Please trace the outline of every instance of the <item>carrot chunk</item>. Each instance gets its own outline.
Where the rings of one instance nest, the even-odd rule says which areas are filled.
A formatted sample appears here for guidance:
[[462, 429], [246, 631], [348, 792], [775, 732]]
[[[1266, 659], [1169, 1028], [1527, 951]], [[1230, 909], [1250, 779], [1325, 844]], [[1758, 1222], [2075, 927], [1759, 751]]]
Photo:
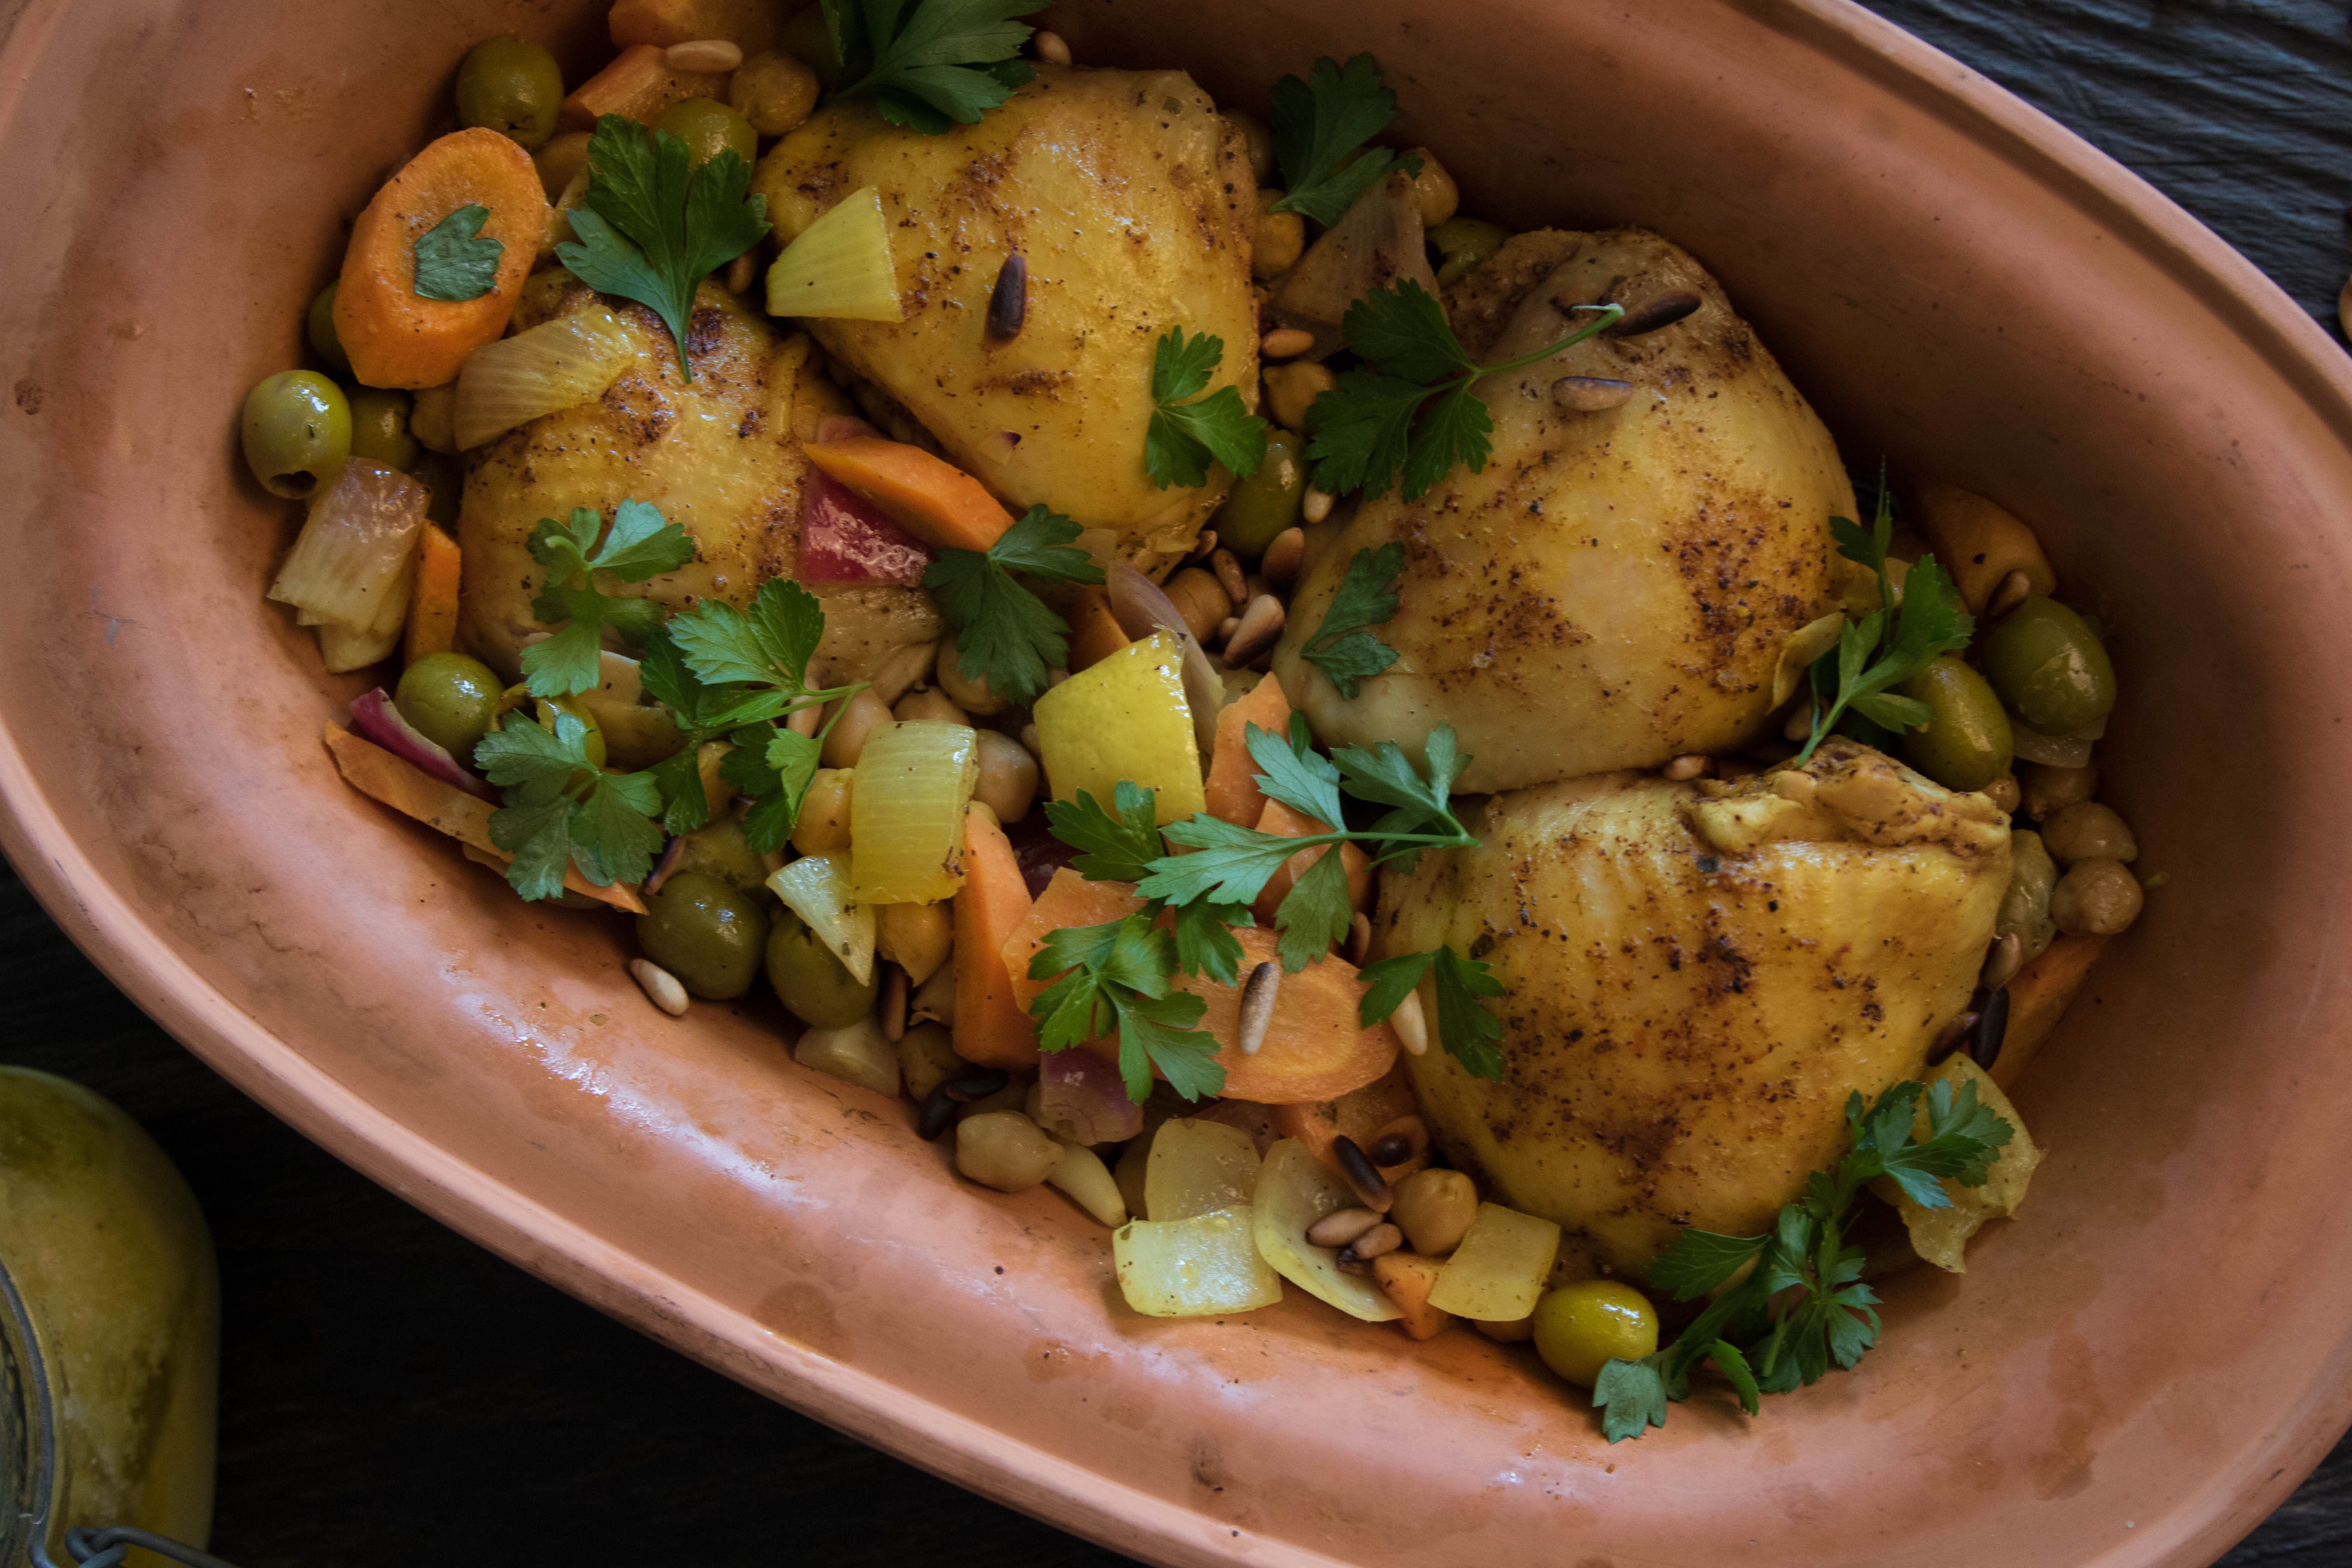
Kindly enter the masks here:
[[1003, 954], [1031, 912], [1032, 902], [1013, 849], [992, 812], [977, 804], [968, 808], [965, 826], [964, 886], [954, 898], [956, 1009], [952, 1032], [956, 1053], [979, 1065], [1015, 1069], [1033, 1065], [1037, 1057], [1034, 1025], [1004, 967]]
[[730, 73], [677, 70], [667, 65], [665, 47], [650, 42], [625, 47], [604, 68], [575, 89], [562, 102], [559, 123], [563, 130], [591, 131], [604, 115], [620, 115], [650, 126], [667, 108], [688, 98], [703, 97], [727, 100]]
[[[1260, 925], [1272, 926], [1283, 899], [1318, 858], [1329, 852], [1331, 846], [1321, 846], [1295, 854], [1269, 879], [1252, 910]], [[1255, 826], [1262, 832], [1293, 837], [1326, 833], [1330, 829], [1324, 824], [1271, 798], [1265, 802]], [[1371, 889], [1370, 858], [1352, 842], [1339, 845], [1352, 908], [1361, 910]]]
[[2000, 1052], [1990, 1072], [1997, 1086], [2006, 1091], [2015, 1083], [2063, 1018], [2090, 969], [2111, 939], [2101, 935], [2059, 934], [2038, 958], [2022, 969], [2009, 984], [2010, 1015]]
[[1256, 826], [1267, 801], [1255, 782], [1257, 765], [1247, 752], [1246, 734], [1250, 723], [1278, 736], [1286, 734], [1292, 709], [1278, 681], [1269, 675], [1241, 698], [1226, 706], [1218, 715], [1213, 757], [1206, 784], [1207, 812], [1222, 820], [1242, 826]]
[[1013, 523], [1013, 517], [975, 479], [919, 447], [875, 437], [852, 437], [835, 441], [805, 444], [804, 450], [813, 463], [835, 480], [870, 502], [904, 530], [932, 548], [986, 552]]
[[427, 655], [451, 651], [455, 647], [461, 563], [460, 546], [440, 528], [429, 524], [425, 528], [403, 649], [404, 664], [412, 663]]

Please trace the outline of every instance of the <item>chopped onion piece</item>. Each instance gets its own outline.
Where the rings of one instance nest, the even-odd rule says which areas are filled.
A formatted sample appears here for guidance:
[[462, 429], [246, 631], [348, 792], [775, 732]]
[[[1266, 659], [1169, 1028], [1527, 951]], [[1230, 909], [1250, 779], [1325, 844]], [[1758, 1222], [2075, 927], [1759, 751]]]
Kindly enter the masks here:
[[1276, 1142], [1265, 1159], [1253, 1205], [1254, 1237], [1261, 1256], [1281, 1276], [1339, 1310], [1367, 1321], [1391, 1321], [1402, 1315], [1373, 1281], [1339, 1271], [1337, 1250], [1307, 1242], [1307, 1230], [1325, 1215], [1359, 1203], [1347, 1183], [1297, 1140]]
[[400, 628], [396, 626], [387, 632], [370, 629], [356, 630], [330, 623], [321, 623], [313, 627], [319, 642], [323, 667], [328, 673], [342, 673], [370, 668], [389, 658], [399, 643]]
[[387, 623], [395, 640], [404, 616], [428, 496], [425, 487], [394, 469], [352, 458], [316, 493], [301, 531], [266, 597], [296, 606], [304, 624], [338, 626], [350, 631], [383, 635]]
[[767, 878], [767, 887], [808, 924], [818, 942], [838, 957], [860, 986], [871, 982], [874, 971], [877, 923], [874, 908], [852, 900], [849, 855], [823, 854], [801, 857]]
[[1421, 208], [1413, 183], [1398, 172], [1364, 192], [1339, 222], [1318, 238], [1284, 280], [1271, 305], [1275, 319], [1312, 331], [1318, 341], [1307, 357], [1321, 359], [1339, 345], [1337, 330], [1349, 307], [1373, 291], [1412, 279], [1433, 297], [1439, 289], [1427, 259]]
[[1145, 1213], [1154, 1220], [1171, 1221], [1253, 1204], [1260, 1176], [1261, 1160], [1255, 1142], [1247, 1132], [1218, 1121], [1184, 1118], [1166, 1121], [1154, 1138], [1147, 1163]]
[[1048, 1133], [1063, 1141], [1085, 1146], [1123, 1142], [1141, 1132], [1142, 1108], [1128, 1097], [1122, 1074], [1116, 1064], [1085, 1048], [1070, 1048], [1041, 1054], [1037, 1120]]
[[457, 381], [453, 419], [454, 437], [460, 450], [474, 448], [542, 416], [595, 400], [638, 359], [638, 345], [625, 324], [607, 309], [592, 307], [481, 346], [467, 357]]
[[1114, 1232], [1114, 1259], [1120, 1288], [1129, 1308], [1147, 1315], [1169, 1317], [1238, 1312], [1280, 1301], [1281, 1279], [1259, 1255], [1253, 1238], [1251, 1210], [1234, 1206], [1173, 1222], [1134, 1221]]
[[887, 222], [876, 187], [861, 187], [814, 220], [782, 251], [767, 274], [767, 307], [771, 314], [793, 317], [899, 321], [903, 315]]
[[1514, 1321], [1531, 1313], [1542, 1294], [1557, 1258], [1561, 1233], [1559, 1224], [1490, 1203], [1481, 1203], [1466, 1234], [1439, 1273], [1428, 1300], [1439, 1310], [1479, 1321]]
[[349, 710], [353, 731], [433, 776], [486, 800], [497, 800], [497, 795], [483, 781], [469, 772], [446, 749], [416, 731], [402, 714], [381, 686], [353, 700]]
[[854, 897], [862, 903], [935, 902], [953, 896], [962, 885], [965, 811], [979, 776], [976, 732], [968, 726], [934, 721], [916, 721], [877, 726], [858, 758], [851, 819]]

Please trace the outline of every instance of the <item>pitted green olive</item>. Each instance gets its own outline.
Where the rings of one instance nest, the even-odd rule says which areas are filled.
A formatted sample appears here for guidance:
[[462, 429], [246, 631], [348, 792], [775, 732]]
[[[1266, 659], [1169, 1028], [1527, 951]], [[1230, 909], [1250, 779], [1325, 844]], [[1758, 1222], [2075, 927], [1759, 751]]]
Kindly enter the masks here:
[[308, 499], [352, 452], [352, 429], [350, 405], [332, 381], [317, 372], [291, 371], [268, 377], [254, 387], [244, 403], [240, 426], [244, 455], [256, 478], [272, 494], [289, 499]]
[[745, 994], [757, 977], [768, 934], [767, 916], [751, 895], [717, 877], [698, 873], [673, 874], [647, 901], [647, 913], [637, 918], [637, 936], [644, 956], [676, 977], [690, 994], [711, 999], [730, 999]]
[[1955, 657], [1937, 658], [1901, 688], [1902, 694], [1927, 704], [1931, 715], [1926, 727], [1905, 732], [1903, 745], [1906, 760], [1921, 773], [1949, 790], [1979, 791], [2009, 771], [2013, 753], [2011, 723], [1991, 687], [1977, 671]]
[[689, 167], [698, 167], [723, 151], [735, 151], [748, 164], [757, 157], [757, 136], [746, 117], [729, 105], [709, 98], [688, 98], [668, 107], [655, 122], [655, 130], [678, 137], [688, 149]]
[[879, 983], [872, 978], [861, 985], [832, 951], [819, 943], [804, 921], [787, 908], [778, 912], [767, 941], [764, 964], [772, 985], [786, 1008], [813, 1028], [840, 1028], [856, 1022], [873, 1010]]
[[764, 859], [750, 847], [739, 821], [730, 814], [680, 837], [676, 845], [672, 876], [693, 873], [713, 876], [757, 897], [764, 894], [768, 871]]
[[2105, 718], [2117, 700], [2114, 667], [2099, 637], [2077, 612], [2053, 600], [2036, 595], [2030, 597], [1982, 639], [1981, 657], [1987, 679], [2017, 720], [2042, 734], [2063, 735], [2081, 731]]
[[411, 397], [406, 392], [354, 385], [347, 394], [352, 426], [351, 454], [405, 473], [415, 472], [422, 448], [409, 429]]
[[457, 85], [457, 104], [463, 125], [489, 129], [507, 135], [527, 151], [535, 151], [552, 135], [564, 95], [560, 67], [543, 46], [510, 34], [485, 40], [469, 50], [459, 68]]
[[495, 673], [478, 660], [450, 651], [421, 657], [403, 672], [393, 698], [395, 708], [412, 727], [462, 762], [468, 762], [499, 710], [502, 687]]

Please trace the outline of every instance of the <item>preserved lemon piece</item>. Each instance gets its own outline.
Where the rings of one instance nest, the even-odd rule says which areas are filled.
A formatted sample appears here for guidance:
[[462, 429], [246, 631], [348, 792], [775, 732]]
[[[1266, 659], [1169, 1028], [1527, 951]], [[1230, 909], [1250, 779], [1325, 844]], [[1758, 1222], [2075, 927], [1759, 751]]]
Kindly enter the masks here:
[[1281, 1280], [1255, 1246], [1251, 1210], [1246, 1206], [1219, 1210], [1175, 1222], [1133, 1221], [1114, 1233], [1114, 1257], [1118, 1281], [1128, 1304], [1137, 1311], [1152, 1316], [1193, 1316], [1247, 1310], [1280, 1300]]
[[1182, 689], [1182, 649], [1173, 635], [1162, 630], [1112, 653], [1045, 693], [1034, 709], [1043, 763], [1056, 800], [1069, 801], [1084, 791], [1109, 809], [1117, 783], [1129, 780], [1156, 792], [1158, 824], [1178, 821], [1207, 809], [1195, 725]]

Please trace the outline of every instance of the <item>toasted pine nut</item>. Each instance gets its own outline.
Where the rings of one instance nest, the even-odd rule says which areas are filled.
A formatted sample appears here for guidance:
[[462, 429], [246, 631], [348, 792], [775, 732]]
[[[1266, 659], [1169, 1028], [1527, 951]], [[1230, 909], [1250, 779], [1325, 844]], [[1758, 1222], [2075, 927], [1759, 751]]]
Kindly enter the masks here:
[[1608, 377], [1571, 375], [1559, 378], [1552, 384], [1554, 403], [1563, 410], [1574, 412], [1601, 412], [1622, 406], [1631, 399], [1635, 389], [1631, 382]]
[[1295, 580], [1303, 558], [1304, 540], [1303, 530], [1293, 526], [1278, 534], [1268, 546], [1260, 563], [1260, 572], [1271, 587], [1287, 589]]
[[688, 997], [681, 983], [667, 971], [644, 958], [631, 960], [628, 968], [652, 1003], [671, 1016], [682, 1016], [688, 1008]]
[[1262, 1046], [1278, 993], [1281, 974], [1280, 965], [1271, 960], [1258, 963], [1248, 975], [1242, 988], [1237, 1029], [1237, 1047], [1243, 1055], [1255, 1055]]
[[740, 66], [744, 58], [742, 49], [731, 41], [716, 38], [693, 40], [670, 46], [665, 52], [665, 64], [673, 70], [701, 72], [731, 72]]
[[1214, 629], [1212, 640], [1218, 645], [1222, 645], [1228, 641], [1240, 626], [1239, 617], [1229, 616]]
[[2027, 574], [2021, 570], [2013, 570], [2002, 579], [1987, 603], [1983, 618], [1989, 623], [2006, 616], [2032, 594], [2032, 584]]
[[1814, 704], [1809, 700], [1799, 704], [1791, 712], [1782, 730], [1783, 737], [1791, 742], [1801, 742], [1810, 738], [1814, 716]]
[[1285, 611], [1280, 600], [1269, 594], [1253, 598], [1240, 616], [1239, 624], [1228, 639], [1222, 658], [1225, 669], [1240, 669], [1249, 665], [1261, 654], [1268, 651], [1281, 634], [1285, 622]]
[[1036, 56], [1041, 60], [1062, 66], [1071, 65], [1072, 58], [1067, 43], [1056, 33], [1042, 30], [1035, 33], [1033, 41]]
[[1260, 344], [1263, 357], [1276, 359], [1289, 358], [1304, 353], [1313, 346], [1314, 338], [1312, 333], [1304, 330], [1287, 327], [1276, 329], [1265, 334]]
[[1194, 564], [1205, 558], [1217, 547], [1218, 534], [1214, 529], [1203, 529], [1197, 537], [1192, 549], [1184, 558], [1183, 564]]
[[1230, 599], [1237, 605], [1245, 603], [1249, 597], [1245, 575], [1232, 550], [1221, 548], [1212, 552], [1209, 557], [1209, 564]]
[[2021, 967], [2023, 959], [2021, 935], [2012, 931], [1991, 944], [1979, 980], [1979, 986], [1988, 991], [1999, 990], [2007, 985]]
[[1428, 1045], [1426, 1020], [1417, 991], [1407, 994], [1389, 1020], [1407, 1054], [1418, 1057], [1425, 1054]]
[[1317, 1220], [1307, 1231], [1306, 1237], [1310, 1244], [1321, 1247], [1341, 1247], [1349, 1244], [1382, 1223], [1380, 1215], [1371, 1210], [1360, 1207], [1348, 1207], [1332, 1212]]
[[723, 279], [724, 286], [730, 291], [740, 294], [749, 291], [757, 274], [756, 263], [752, 252], [747, 251], [730, 263]]
[[1711, 759], [1702, 754], [1686, 754], [1672, 759], [1664, 771], [1664, 776], [1670, 781], [1681, 782], [1697, 778], [1707, 773], [1711, 765]]
[[1370, 925], [1368, 916], [1360, 910], [1354, 917], [1346, 950], [1349, 962], [1360, 967], [1363, 964], [1368, 955], [1371, 933]]
[[1364, 1206], [1385, 1215], [1393, 1205], [1393, 1193], [1386, 1180], [1361, 1148], [1350, 1137], [1340, 1135], [1332, 1139], [1331, 1152], [1338, 1168]]
[[1396, 1250], [1402, 1243], [1402, 1233], [1395, 1225], [1382, 1222], [1369, 1230], [1350, 1243], [1346, 1250], [1357, 1261], [1364, 1261]]
[[1310, 485], [1305, 491], [1302, 508], [1302, 515], [1307, 523], [1320, 523], [1328, 518], [1334, 503], [1334, 497]]

